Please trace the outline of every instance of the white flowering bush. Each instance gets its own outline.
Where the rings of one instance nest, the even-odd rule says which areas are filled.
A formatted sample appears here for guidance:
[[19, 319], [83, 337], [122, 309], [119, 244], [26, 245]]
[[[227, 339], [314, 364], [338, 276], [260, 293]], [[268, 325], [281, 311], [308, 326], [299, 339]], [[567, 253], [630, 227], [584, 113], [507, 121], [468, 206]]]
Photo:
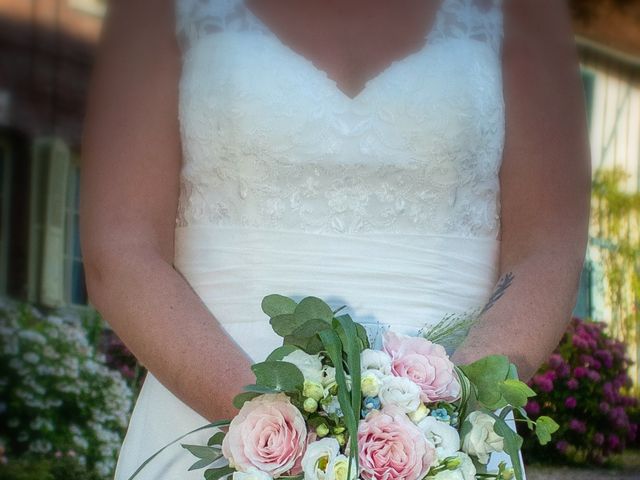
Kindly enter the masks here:
[[116, 456], [126, 427], [133, 399], [133, 392], [121, 374], [107, 367], [104, 356], [96, 350], [88, 338], [87, 332], [77, 314], [60, 311], [44, 314], [31, 305], [0, 298], [0, 440], [10, 459], [28, 455], [55, 458], [74, 457], [86, 470], [103, 478], [112, 477]]

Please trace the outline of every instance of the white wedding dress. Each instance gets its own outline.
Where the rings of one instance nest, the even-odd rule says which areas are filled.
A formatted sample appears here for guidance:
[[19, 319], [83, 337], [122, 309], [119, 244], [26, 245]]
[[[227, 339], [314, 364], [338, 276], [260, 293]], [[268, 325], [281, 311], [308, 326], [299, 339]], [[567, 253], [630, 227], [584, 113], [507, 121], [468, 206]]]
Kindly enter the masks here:
[[[439, 321], [445, 314], [484, 305], [492, 293], [498, 274], [500, 214], [499, 178], [505, 130], [501, 66], [502, 8], [499, 0], [442, 0], [422, 48], [394, 62], [368, 82], [354, 99], [340, 90], [334, 80], [282, 41], [240, 0], [176, 0], [176, 33], [184, 54], [180, 85], [179, 114], [183, 151], [179, 208], [175, 232], [175, 265], [230, 335], [256, 362], [280, 344], [259, 304], [266, 294], [277, 293], [299, 298], [309, 295], [319, 296], [335, 307], [346, 304], [355, 321], [378, 321], [400, 332], [415, 335], [422, 326]], [[149, 374], [137, 401], [119, 459], [115, 480], [126, 480], [145, 459], [177, 436], [208, 423]], [[186, 472], [195, 459], [177, 444], [161, 453], [137, 478], [148, 480], [201, 480], [203, 471]], [[186, 443], [207, 442], [209, 430], [186, 437]], [[490, 468], [509, 457], [494, 453]]]

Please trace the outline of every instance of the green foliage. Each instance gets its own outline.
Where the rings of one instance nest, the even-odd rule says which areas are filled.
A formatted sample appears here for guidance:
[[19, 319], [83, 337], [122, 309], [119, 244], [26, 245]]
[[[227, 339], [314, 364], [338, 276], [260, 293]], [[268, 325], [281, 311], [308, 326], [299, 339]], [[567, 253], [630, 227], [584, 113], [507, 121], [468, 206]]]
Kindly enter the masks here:
[[19, 460], [11, 460], [6, 464], [0, 464], [0, 478], [3, 480], [102, 480], [102, 477], [79, 464], [75, 458], [66, 456], [59, 459], [47, 459], [36, 457], [26, 457]]
[[[613, 455], [622, 452], [628, 443], [634, 442], [638, 435], [638, 420], [631, 416], [634, 408], [638, 408], [638, 400], [630, 395], [631, 380], [627, 372], [629, 364], [625, 344], [612, 338], [606, 331], [606, 325], [601, 322], [584, 321], [574, 317], [570, 323], [557, 348], [528, 383], [538, 395], [528, 401], [525, 409], [537, 424], [536, 433], [539, 442], [532, 438], [524, 443], [523, 454], [527, 458], [547, 463], [603, 464]], [[520, 432], [526, 437], [534, 434], [524, 429]], [[557, 430], [550, 442], [547, 434]], [[547, 417], [552, 417], [555, 422], [548, 421]]]
[[89, 472], [94, 472], [104, 478], [112, 477], [117, 452], [121, 444], [133, 400], [133, 393], [121, 374], [105, 366], [105, 358], [90, 340], [97, 327], [89, 325], [90, 335], [85, 331], [89, 321], [68, 310], [52, 311], [46, 314], [30, 305], [3, 299], [0, 309], [0, 395], [5, 407], [0, 412], [0, 442], [6, 446], [10, 459], [27, 455], [47, 457], [74, 455], [77, 462]]
[[637, 307], [637, 303], [640, 298], [640, 228], [640, 191], [625, 191], [623, 185], [630, 175], [620, 168], [600, 169], [595, 172], [592, 187], [592, 229], [596, 237], [592, 243], [600, 247], [599, 252], [602, 262], [607, 283], [605, 292], [612, 315], [610, 330], [614, 336], [636, 345], [639, 340], [636, 330], [640, 320], [640, 311]]

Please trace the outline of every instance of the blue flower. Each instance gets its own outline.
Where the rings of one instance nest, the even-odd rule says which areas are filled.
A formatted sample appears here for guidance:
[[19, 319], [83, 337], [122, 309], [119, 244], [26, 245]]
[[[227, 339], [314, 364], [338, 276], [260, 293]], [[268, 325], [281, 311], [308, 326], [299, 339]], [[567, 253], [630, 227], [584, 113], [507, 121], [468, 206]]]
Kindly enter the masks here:
[[438, 420], [449, 423], [450, 419], [450, 417], [446, 409], [444, 408], [439, 408], [432, 410], [430, 414], [436, 418]]
[[368, 396], [363, 398], [363, 406], [365, 410], [380, 409], [381, 407], [381, 403], [379, 397], [372, 397]]

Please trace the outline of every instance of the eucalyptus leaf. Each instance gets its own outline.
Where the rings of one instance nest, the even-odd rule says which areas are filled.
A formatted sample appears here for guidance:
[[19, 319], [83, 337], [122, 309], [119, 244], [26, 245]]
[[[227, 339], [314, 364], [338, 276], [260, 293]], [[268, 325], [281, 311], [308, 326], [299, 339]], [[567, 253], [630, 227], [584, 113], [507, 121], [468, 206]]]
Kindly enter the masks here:
[[292, 314], [286, 313], [288, 314], [281, 314], [271, 318], [270, 323], [275, 333], [280, 336], [283, 337], [291, 334], [303, 323], [300, 318]]
[[280, 361], [267, 361], [255, 364], [251, 368], [256, 376], [256, 381], [257, 385], [268, 387], [281, 392], [294, 392], [298, 390], [302, 390], [304, 383], [304, 377], [301, 371], [292, 363]]
[[295, 307], [294, 315], [299, 318], [300, 324], [302, 324], [311, 319], [320, 319], [325, 321], [330, 324], [334, 315], [330, 306], [325, 302], [319, 298], [311, 296], [307, 296]]
[[248, 391], [236, 395], [233, 400], [233, 404], [235, 408], [240, 409], [244, 404], [246, 402], [262, 394], [263, 392]]
[[559, 425], [551, 418], [547, 416], [541, 416], [537, 418], [535, 423], [536, 425], [535, 432], [540, 444], [543, 445], [547, 444], [551, 439], [551, 434], [555, 432], [559, 429]]
[[192, 454], [198, 458], [205, 459], [215, 460], [220, 457], [220, 449], [215, 447], [198, 445], [182, 444], [180, 445], [186, 449]]
[[189, 471], [200, 469], [206, 467], [215, 461], [210, 459], [202, 458], [195, 462], [188, 470]]
[[251, 384], [250, 385], [246, 385], [242, 388], [247, 392], [251, 392], [259, 394], [281, 393], [281, 391], [273, 387], [263, 385]]
[[225, 432], [218, 432], [215, 434], [209, 439], [208, 444], [210, 446], [217, 445], [221, 445], [223, 440], [225, 436]]
[[271, 318], [284, 314], [292, 314], [295, 310], [297, 305], [295, 301], [288, 297], [277, 294], [272, 294], [264, 297], [261, 303], [261, 307], [264, 313], [268, 315]]
[[317, 354], [323, 350], [323, 346], [322, 342], [318, 336], [308, 337], [297, 337], [293, 335], [289, 335], [284, 337], [283, 343], [287, 346], [291, 346], [296, 347], [300, 349], [309, 354]]
[[473, 384], [476, 388], [477, 392], [478, 401], [488, 409], [493, 410], [506, 406], [506, 402], [502, 396], [500, 389], [500, 384], [506, 379], [510, 369], [510, 364], [507, 357], [503, 355], [490, 355], [468, 365], [461, 365], [460, 368]]
[[205, 470], [204, 474], [205, 480], [217, 480], [227, 475], [232, 474], [235, 470], [234, 468], [227, 466], [218, 468]]
[[322, 330], [330, 329], [332, 326], [325, 321], [320, 319], [310, 319], [296, 329], [291, 335], [298, 338], [303, 339], [310, 339], [318, 334]]
[[536, 395], [536, 393], [527, 385], [519, 380], [511, 379], [505, 379], [499, 386], [499, 391], [507, 402], [511, 405], [517, 407], [523, 407], [528, 403], [528, 398]]
[[266, 361], [281, 361], [285, 357], [290, 354], [299, 349], [293, 345], [284, 345], [277, 348], [273, 351], [271, 353], [266, 359]]

